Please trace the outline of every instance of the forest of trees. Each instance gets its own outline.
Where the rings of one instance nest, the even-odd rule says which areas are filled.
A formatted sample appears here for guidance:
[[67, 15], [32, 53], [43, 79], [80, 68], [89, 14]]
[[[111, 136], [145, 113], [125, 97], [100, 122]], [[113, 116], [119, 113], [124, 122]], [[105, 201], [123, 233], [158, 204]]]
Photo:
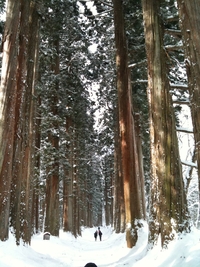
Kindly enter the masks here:
[[[0, 124], [0, 241], [6, 241], [12, 233], [17, 243], [31, 244], [31, 237], [40, 232], [47, 232], [58, 237], [60, 229], [71, 232], [75, 237], [81, 235], [81, 228], [105, 225], [111, 225], [116, 233], [126, 232], [127, 247], [131, 248], [137, 243], [139, 230], [146, 222], [149, 227], [148, 247], [153, 247], [160, 238], [163, 249], [180, 233], [186, 233], [190, 231], [191, 226], [200, 227], [200, 70], [200, 2], [196, 0], [92, 0], [0, 0], [1, 19], [0, 23], [1, 51]], [[190, 122], [191, 128], [183, 128], [181, 122], [183, 118]], [[187, 151], [187, 161], [182, 160], [182, 148]], [[183, 136], [187, 136], [188, 143], [182, 141]]]

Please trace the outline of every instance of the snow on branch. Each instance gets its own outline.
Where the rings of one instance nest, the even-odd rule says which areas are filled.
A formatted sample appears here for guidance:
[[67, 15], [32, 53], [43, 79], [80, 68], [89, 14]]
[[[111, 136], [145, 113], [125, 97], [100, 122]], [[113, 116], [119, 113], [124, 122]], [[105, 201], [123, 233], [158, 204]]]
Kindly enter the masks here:
[[188, 90], [188, 85], [180, 84], [174, 84], [170, 83], [170, 87], [174, 89]]
[[185, 105], [189, 105], [190, 103], [190, 101], [188, 100], [173, 100], [173, 104]]
[[165, 33], [166, 33], [176, 37], [181, 38], [182, 36], [181, 30], [167, 29], [166, 28]]
[[183, 50], [183, 46], [181, 45], [168, 45], [164, 47], [166, 48], [164, 49], [167, 49], [169, 51], [174, 51]]
[[167, 19], [164, 20], [167, 22], [175, 22], [173, 21], [178, 22], [179, 20], [179, 16], [168, 16]]
[[185, 128], [179, 127], [177, 127], [176, 130], [180, 132], [189, 133], [193, 133], [193, 130]]
[[139, 66], [145, 64], [146, 64], [147, 60], [146, 59], [139, 62], [135, 63], [133, 63], [128, 65], [128, 68], [134, 68], [135, 66]]
[[131, 81], [132, 84], [139, 83], [148, 83], [148, 80], [141, 80], [137, 79], [136, 81]]
[[185, 161], [181, 161], [182, 164], [188, 166], [192, 167], [197, 168], [197, 163]]

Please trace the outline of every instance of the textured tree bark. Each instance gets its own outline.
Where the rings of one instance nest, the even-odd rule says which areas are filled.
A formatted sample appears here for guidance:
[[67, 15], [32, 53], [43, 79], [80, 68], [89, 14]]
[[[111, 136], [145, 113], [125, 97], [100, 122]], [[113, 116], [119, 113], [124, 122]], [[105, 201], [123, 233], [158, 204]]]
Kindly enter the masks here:
[[[125, 215], [124, 200], [123, 181], [122, 173], [121, 158], [121, 149], [119, 133], [119, 124], [116, 124], [115, 135], [115, 149], [114, 162], [114, 166], [115, 172], [114, 170], [115, 175], [114, 182], [114, 227], [117, 233], [124, 232], [125, 230]], [[117, 122], [118, 120], [118, 115], [116, 115], [117, 117]]]
[[153, 244], [157, 243], [159, 234], [161, 235], [161, 242], [163, 248], [174, 238], [173, 231], [178, 232], [186, 229], [187, 221], [187, 205], [182, 176], [182, 171], [179, 154], [177, 136], [176, 136], [174, 112], [172, 106], [172, 101], [169, 93], [170, 89], [168, 80], [165, 53], [163, 49], [163, 31], [159, 13], [161, 2], [152, 0], [143, 0], [143, 6], [145, 33], [146, 48], [148, 63], [148, 92], [150, 116], [150, 128], [151, 150], [151, 197], [150, 218], [149, 227], [150, 231], [149, 236], [149, 243]]
[[15, 117], [16, 89], [16, 81], [17, 57], [17, 43], [19, 20], [19, 2], [14, 0], [7, 1], [7, 10], [5, 28], [3, 39], [3, 59], [2, 66], [0, 99], [1, 103], [0, 108], [0, 172], [0, 238], [2, 241], [8, 239], [8, 235], [10, 203], [11, 186], [12, 176], [13, 154], [14, 125]]
[[[23, 183], [25, 190], [25, 194], [23, 211], [25, 206], [25, 211], [22, 220], [23, 222], [22, 227], [23, 237], [23, 241], [30, 244], [31, 240], [31, 236], [35, 227], [34, 220], [35, 215], [33, 208], [38, 204], [33, 202], [33, 183], [35, 187], [34, 176], [35, 158], [32, 156], [35, 155], [35, 116], [36, 112], [35, 111], [36, 104], [34, 100], [35, 90], [35, 82], [37, 78], [38, 57], [39, 35], [39, 4], [36, 3], [36, 1], [30, 1], [25, 12], [29, 11], [27, 19], [28, 25], [28, 35], [27, 58], [26, 64], [27, 68], [27, 72], [26, 79], [27, 83], [26, 90], [24, 96], [24, 111], [25, 121], [24, 128], [25, 136], [24, 140], [25, 146], [23, 161], [23, 166], [22, 177]], [[27, 1], [25, 0], [26, 5]]]
[[121, 162], [120, 152], [115, 151], [115, 171], [114, 190], [114, 194], [113, 192], [114, 200], [113, 206], [114, 208], [113, 212], [114, 228], [116, 232], [117, 233], [124, 232], [125, 230], [125, 214], [124, 201], [123, 182], [121, 172], [119, 168], [120, 168]]
[[[4, 225], [4, 237], [1, 239], [6, 239], [5, 233], [8, 232], [8, 228], [9, 224], [8, 219], [9, 213], [11, 218], [10, 223], [13, 227], [18, 245], [21, 237], [25, 243], [30, 243], [32, 226], [32, 193], [31, 184], [33, 165], [32, 157], [33, 147], [33, 125], [34, 107], [32, 99], [36, 71], [37, 53], [38, 17], [36, 11], [34, 18], [32, 12], [36, 10], [36, 6], [30, 4], [34, 2], [24, 0], [19, 3], [15, 1], [8, 1], [7, 10], [7, 15], [5, 28], [4, 43], [2, 82], [1, 86], [2, 92], [2, 119], [1, 130], [3, 138], [1, 142], [1, 177], [2, 184], [8, 188], [1, 187], [7, 195], [6, 207], [6, 213], [2, 216], [0, 220], [5, 220], [6, 228]], [[0, 195], [4, 198], [3, 194]]]
[[139, 167], [137, 150], [134, 123], [134, 119], [132, 115], [132, 102], [130, 81], [130, 77], [128, 67], [128, 57], [123, 12], [123, 6], [122, 1], [115, 0], [113, 1], [114, 11], [115, 41], [116, 49], [116, 57], [117, 79], [118, 100], [119, 114], [119, 128], [121, 151], [122, 172], [124, 193], [126, 224], [126, 232], [127, 246], [131, 248], [136, 244], [138, 237], [137, 230], [140, 225], [140, 219], [144, 218], [142, 206], [141, 190], [145, 189], [140, 187], [140, 179], [142, 179], [139, 174]]
[[[187, 69], [188, 83], [189, 90], [190, 96], [190, 103], [192, 118], [194, 135], [196, 150], [197, 164], [198, 170], [199, 192], [199, 207], [200, 205], [200, 104], [199, 106], [200, 100], [200, 40], [200, 20], [199, 16], [200, 8], [200, 3], [198, 0], [188, 1], [190, 0], [181, 1], [179, 0], [177, 1], [179, 9], [180, 25], [182, 33], [185, 55], [185, 60]], [[199, 210], [198, 221], [198, 227], [200, 227], [200, 212]]]
[[20, 19], [18, 41], [18, 55], [17, 59], [18, 63], [16, 77], [16, 93], [17, 95], [15, 108], [14, 139], [13, 148], [14, 146], [13, 155], [13, 172], [12, 185], [11, 208], [11, 224], [15, 232], [17, 244], [19, 244], [21, 237], [25, 243], [30, 243], [33, 226], [33, 219], [32, 215], [33, 205], [32, 201], [33, 197], [33, 172], [34, 164], [32, 155], [34, 154], [34, 124], [33, 120], [34, 116], [34, 106], [33, 97], [35, 84], [37, 63], [39, 18], [37, 13], [38, 8], [35, 2], [23, 0], [25, 1], [21, 1], [20, 10]]

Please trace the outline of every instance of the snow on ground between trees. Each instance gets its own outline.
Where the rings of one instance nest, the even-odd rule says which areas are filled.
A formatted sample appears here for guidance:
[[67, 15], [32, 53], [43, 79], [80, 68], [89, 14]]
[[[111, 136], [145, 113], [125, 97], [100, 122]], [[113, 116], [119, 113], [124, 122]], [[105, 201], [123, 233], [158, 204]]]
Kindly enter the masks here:
[[194, 228], [193, 227], [191, 233], [179, 236], [176, 240], [171, 242], [167, 250], [162, 250], [159, 244], [151, 250], [147, 251], [147, 228], [144, 228], [139, 234], [139, 240], [135, 248], [130, 249], [126, 247], [125, 234], [117, 234], [113, 232], [111, 227], [101, 227], [103, 234], [101, 243], [98, 238], [96, 242], [94, 240], [94, 233], [97, 228], [83, 229], [82, 236], [76, 239], [69, 233], [60, 232], [60, 238], [51, 236], [49, 240], [43, 240], [43, 234], [35, 235], [32, 240], [31, 246], [16, 246], [14, 239], [11, 234], [9, 240], [5, 242], [0, 242], [0, 267], [12, 267], [16, 266], [25, 267], [84, 267], [86, 263], [93, 262], [99, 267], [142, 267], [146, 266], [163, 267], [198, 267], [200, 262], [200, 231]]

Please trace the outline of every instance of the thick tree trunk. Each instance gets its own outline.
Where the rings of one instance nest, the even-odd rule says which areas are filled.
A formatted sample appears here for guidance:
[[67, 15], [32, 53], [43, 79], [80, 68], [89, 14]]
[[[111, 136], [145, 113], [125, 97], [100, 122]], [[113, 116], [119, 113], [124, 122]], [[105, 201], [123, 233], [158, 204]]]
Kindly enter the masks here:
[[177, 137], [176, 134], [174, 114], [171, 97], [169, 93], [170, 89], [167, 75], [168, 71], [166, 65], [165, 53], [163, 49], [163, 35], [160, 17], [160, 5], [159, 1], [149, 0], [143, 0], [143, 8], [144, 18], [146, 47], [148, 63], [148, 90], [150, 117], [151, 158], [151, 197], [150, 218], [149, 227], [150, 231], [149, 236], [149, 243], [156, 243], [160, 233], [162, 246], [165, 247], [174, 237], [173, 231], [178, 232], [186, 229], [187, 209], [187, 205], [182, 176], [182, 171], [179, 154]]
[[[193, 126], [194, 135], [196, 150], [197, 163], [198, 169], [199, 191], [199, 206], [200, 208], [200, 107], [199, 102], [200, 104], [200, 20], [199, 16], [200, 12], [200, 2], [197, 0], [192, 1], [188, 0], [182, 1], [178, 0], [179, 13], [180, 19], [180, 25], [182, 33], [184, 46], [188, 80], [188, 84], [190, 96], [191, 110]], [[198, 226], [200, 229], [200, 210], [199, 208], [198, 220]]]
[[[35, 163], [33, 155], [35, 155], [35, 103], [34, 99], [35, 91], [35, 82], [37, 78], [38, 49], [39, 41], [39, 16], [38, 11], [39, 5], [34, 1], [30, 1], [26, 11], [27, 13], [30, 8], [29, 16], [27, 20], [29, 28], [28, 29], [28, 36], [27, 59], [27, 75], [26, 79], [27, 83], [26, 91], [24, 97], [24, 109], [25, 123], [24, 128], [25, 136], [24, 140], [25, 146], [23, 161], [22, 160], [24, 168], [23, 167], [22, 177], [25, 190], [25, 194], [23, 210], [25, 210], [23, 218], [23, 226], [22, 230], [23, 234], [23, 241], [26, 243], [30, 243], [33, 230], [35, 226], [33, 223], [33, 218], [35, 214], [31, 212], [33, 207], [33, 199], [34, 169]], [[26, 4], [28, 0], [24, 0]]]
[[[20, 7], [20, 14], [24, 15], [24, 17], [20, 16], [20, 20], [18, 38], [18, 51], [17, 62], [16, 87], [16, 93], [17, 95], [15, 109], [14, 133], [13, 148], [13, 154], [12, 185], [11, 208], [11, 226], [13, 227], [15, 234], [17, 243], [18, 245], [22, 236], [21, 227], [21, 214], [20, 210], [24, 204], [25, 188], [22, 187], [23, 179], [22, 170], [24, 166], [22, 163], [23, 161], [25, 145], [23, 141], [25, 136], [24, 127], [25, 123], [24, 108], [23, 95], [25, 94], [26, 90], [24, 81], [26, 80], [26, 58], [23, 54], [27, 54], [27, 42], [28, 38], [27, 19], [28, 12], [25, 7], [23, 10], [21, 5]], [[23, 190], [23, 195], [20, 194]]]
[[[7, 10], [7, 16], [5, 29], [4, 44], [5, 53], [3, 54], [2, 91], [2, 126], [1, 130], [4, 138], [1, 141], [1, 153], [2, 157], [1, 166], [1, 178], [7, 189], [4, 188], [4, 195], [9, 189], [9, 194], [7, 194], [6, 209], [6, 217], [2, 215], [0, 220], [6, 220], [6, 227], [4, 227], [4, 236], [8, 229], [8, 217], [10, 211], [10, 223], [15, 233], [17, 242], [17, 245], [21, 237], [25, 243], [30, 243], [32, 226], [32, 220], [31, 216], [32, 206], [32, 198], [31, 181], [33, 166], [32, 162], [33, 142], [33, 124], [34, 108], [32, 98], [34, 87], [35, 74], [37, 58], [37, 44], [38, 22], [37, 11], [32, 21], [33, 15], [30, 11], [36, 10], [36, 6], [30, 4], [34, 2], [24, 0], [19, 3], [15, 1], [8, 1]], [[9, 139], [9, 143], [4, 141]], [[3, 175], [6, 171], [6, 177]], [[8, 149], [10, 153], [7, 155]], [[4, 198], [3, 194], [0, 194]]]
[[143, 162], [142, 145], [141, 135], [140, 122], [140, 118], [139, 114], [134, 114], [135, 121], [134, 119], [135, 125], [135, 131], [136, 143], [135, 141], [137, 148], [138, 162], [138, 166], [139, 172], [138, 172], [140, 177], [139, 182], [139, 188], [141, 188], [140, 198], [141, 200], [141, 207], [144, 219], [146, 219], [146, 207], [145, 192], [144, 187], [145, 189], [144, 178]]
[[0, 172], [0, 238], [2, 241], [8, 239], [9, 216], [10, 204], [11, 185], [12, 177], [13, 149], [14, 127], [15, 115], [16, 91], [16, 79], [13, 77], [16, 77], [17, 61], [17, 44], [19, 21], [20, 13], [19, 11], [20, 5], [19, 1], [11, 0], [7, 2], [7, 12], [6, 17], [5, 30], [3, 38], [3, 60], [2, 64], [1, 85], [1, 91], [0, 98], [1, 103], [0, 108]]
[[[117, 233], [124, 232], [125, 230], [125, 209], [124, 204], [125, 206], [124, 200], [123, 181], [122, 172], [121, 153], [121, 149], [119, 131], [119, 124], [116, 124], [115, 135], [115, 145], [114, 164], [114, 174], [115, 172], [114, 188], [114, 228]], [[117, 117], [117, 122], [118, 120], [118, 115], [116, 115]]]
[[144, 218], [142, 206], [141, 190], [145, 190], [140, 188], [140, 181], [138, 159], [135, 134], [134, 129], [134, 119], [132, 115], [132, 101], [128, 67], [128, 57], [123, 12], [123, 5], [121, 0], [113, 0], [114, 10], [115, 39], [116, 51], [117, 82], [118, 97], [119, 117], [119, 126], [121, 150], [122, 162], [122, 170], [124, 193], [125, 206], [126, 224], [126, 230], [127, 246], [131, 248], [136, 244], [138, 238], [137, 231], [138, 227], [140, 227], [140, 219]]
[[32, 96], [34, 92], [36, 73], [38, 46], [38, 31], [39, 27], [38, 20], [37, 5], [31, 1], [27, 1], [21, 1], [20, 10], [21, 14], [20, 18], [19, 39], [18, 67], [16, 76], [17, 84], [16, 90], [17, 92], [17, 97], [15, 109], [15, 120], [14, 129], [15, 133], [14, 140], [13, 167], [12, 192], [11, 203], [11, 224], [15, 232], [17, 243], [19, 243], [21, 237], [25, 243], [30, 243], [33, 224], [32, 212], [33, 206], [32, 202], [33, 194], [32, 181], [33, 183], [33, 169], [34, 139], [34, 124], [33, 120], [34, 116], [34, 104]]

